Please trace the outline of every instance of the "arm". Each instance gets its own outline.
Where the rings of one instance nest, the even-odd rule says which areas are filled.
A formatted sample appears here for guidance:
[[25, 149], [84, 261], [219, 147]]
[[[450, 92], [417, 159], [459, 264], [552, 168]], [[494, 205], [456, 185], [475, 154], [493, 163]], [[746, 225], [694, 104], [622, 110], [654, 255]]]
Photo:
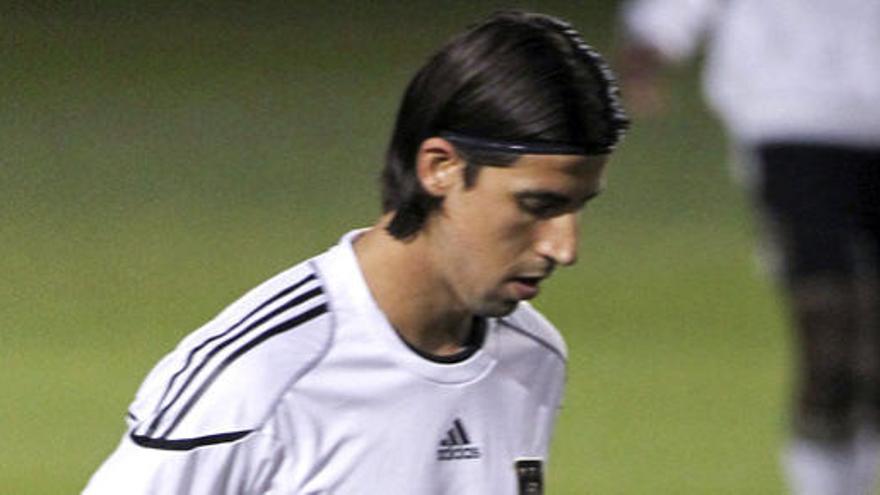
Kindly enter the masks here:
[[146, 447], [138, 444], [127, 434], [118, 447], [93, 476], [84, 490], [83, 495], [117, 495], [122, 493], [134, 495], [188, 495], [253, 494], [264, 493], [268, 490], [282, 460], [282, 452], [277, 442], [271, 437], [260, 432], [254, 432], [244, 438], [181, 450], [161, 447]]
[[[310, 265], [301, 264], [276, 276], [250, 292], [202, 327], [188, 336], [152, 370], [140, 388], [128, 414], [129, 431], [117, 449], [95, 474], [84, 491], [86, 495], [121, 494], [150, 495], [235, 495], [266, 493], [285, 459], [287, 440], [279, 441], [268, 425], [280, 398], [322, 358], [331, 341], [330, 318], [317, 318], [327, 314], [326, 304]], [[288, 331], [299, 325], [307, 325], [310, 331]]]
[[621, 46], [617, 56], [623, 93], [632, 111], [638, 114], [651, 115], [661, 112], [663, 108], [663, 94], [660, 75], [665, 67], [684, 61], [695, 53], [704, 36], [710, 30], [725, 0], [629, 0], [623, 4], [620, 15], [620, 28]]

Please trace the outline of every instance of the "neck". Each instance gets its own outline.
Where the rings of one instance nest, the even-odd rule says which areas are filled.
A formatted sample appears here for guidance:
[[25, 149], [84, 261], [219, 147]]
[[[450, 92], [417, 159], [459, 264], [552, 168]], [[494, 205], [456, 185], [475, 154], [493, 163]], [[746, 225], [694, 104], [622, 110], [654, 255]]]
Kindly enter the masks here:
[[417, 234], [413, 239], [403, 241], [393, 238], [385, 229], [388, 219], [384, 217], [379, 223], [359, 237], [354, 244], [355, 253], [371, 294], [394, 328], [408, 344], [425, 353], [440, 356], [447, 356], [460, 352], [467, 341], [472, 329], [474, 315], [463, 308], [433, 265], [430, 249], [423, 236]]

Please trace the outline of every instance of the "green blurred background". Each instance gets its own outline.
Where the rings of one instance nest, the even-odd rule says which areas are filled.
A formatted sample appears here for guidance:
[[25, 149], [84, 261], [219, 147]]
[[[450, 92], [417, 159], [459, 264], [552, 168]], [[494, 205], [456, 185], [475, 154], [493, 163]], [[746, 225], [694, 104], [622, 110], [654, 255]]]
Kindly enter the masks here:
[[[247, 289], [288, 266], [331, 245], [346, 229], [371, 223], [378, 215], [376, 179], [400, 95], [410, 75], [445, 38], [497, 8], [516, 6], [558, 14], [572, 21], [600, 51], [612, 52], [616, 1], [463, 1], [349, 2], [91, 2], [62, 7], [56, 1], [0, 5], [0, 236], [0, 492], [12, 494], [77, 493], [124, 432], [123, 414], [144, 374], [177, 341]], [[591, 206], [584, 223], [580, 264], [557, 275], [536, 304], [565, 332], [571, 355], [567, 400], [557, 431], [549, 477], [550, 494], [769, 494], [783, 491], [776, 460], [784, 436], [789, 377], [787, 336], [772, 286], [754, 267], [749, 207], [728, 176], [723, 134], [701, 103], [693, 65], [670, 77], [671, 102], [666, 117], [637, 122], [613, 163], [608, 192]]]

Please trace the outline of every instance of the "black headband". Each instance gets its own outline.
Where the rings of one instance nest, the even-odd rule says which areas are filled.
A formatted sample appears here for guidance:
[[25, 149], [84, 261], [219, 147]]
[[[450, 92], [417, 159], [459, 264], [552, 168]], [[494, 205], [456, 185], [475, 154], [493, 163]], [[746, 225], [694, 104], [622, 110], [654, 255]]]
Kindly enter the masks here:
[[449, 131], [443, 131], [438, 135], [454, 144], [467, 148], [493, 152], [517, 154], [558, 155], [601, 155], [610, 153], [612, 149], [602, 146], [589, 147], [567, 143], [536, 141], [511, 141], [469, 136]]

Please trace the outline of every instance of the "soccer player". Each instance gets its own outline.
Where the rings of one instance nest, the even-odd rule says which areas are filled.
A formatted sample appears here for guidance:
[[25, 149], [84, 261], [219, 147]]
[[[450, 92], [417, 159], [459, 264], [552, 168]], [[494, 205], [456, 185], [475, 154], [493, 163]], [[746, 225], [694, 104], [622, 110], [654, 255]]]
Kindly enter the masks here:
[[452, 39], [422, 67], [410, 83], [399, 111], [382, 176], [384, 213], [374, 227], [347, 233], [335, 247], [264, 282], [189, 336], [148, 375], [129, 410], [127, 434], [86, 486], [85, 494], [492, 494], [541, 493], [542, 469], [563, 387], [567, 349], [555, 328], [527, 303], [556, 268], [576, 262], [578, 217], [585, 204], [602, 191], [606, 162], [627, 124], [609, 70], [598, 54], [564, 21], [538, 14], [507, 12], [495, 15]]
[[797, 351], [797, 385], [791, 440], [783, 457], [792, 492], [797, 495], [856, 495], [873, 493], [880, 447], [880, 323], [877, 318], [880, 303], [880, 107], [880, 3], [876, 0], [633, 0], [626, 3], [623, 18], [628, 42], [621, 60], [622, 76], [632, 109], [659, 109], [658, 69], [693, 54], [702, 38], [709, 39], [704, 76], [706, 95], [728, 129], [746, 177], [751, 177], [755, 201], [765, 232], [766, 261], [777, 261], [774, 271], [790, 309]]

